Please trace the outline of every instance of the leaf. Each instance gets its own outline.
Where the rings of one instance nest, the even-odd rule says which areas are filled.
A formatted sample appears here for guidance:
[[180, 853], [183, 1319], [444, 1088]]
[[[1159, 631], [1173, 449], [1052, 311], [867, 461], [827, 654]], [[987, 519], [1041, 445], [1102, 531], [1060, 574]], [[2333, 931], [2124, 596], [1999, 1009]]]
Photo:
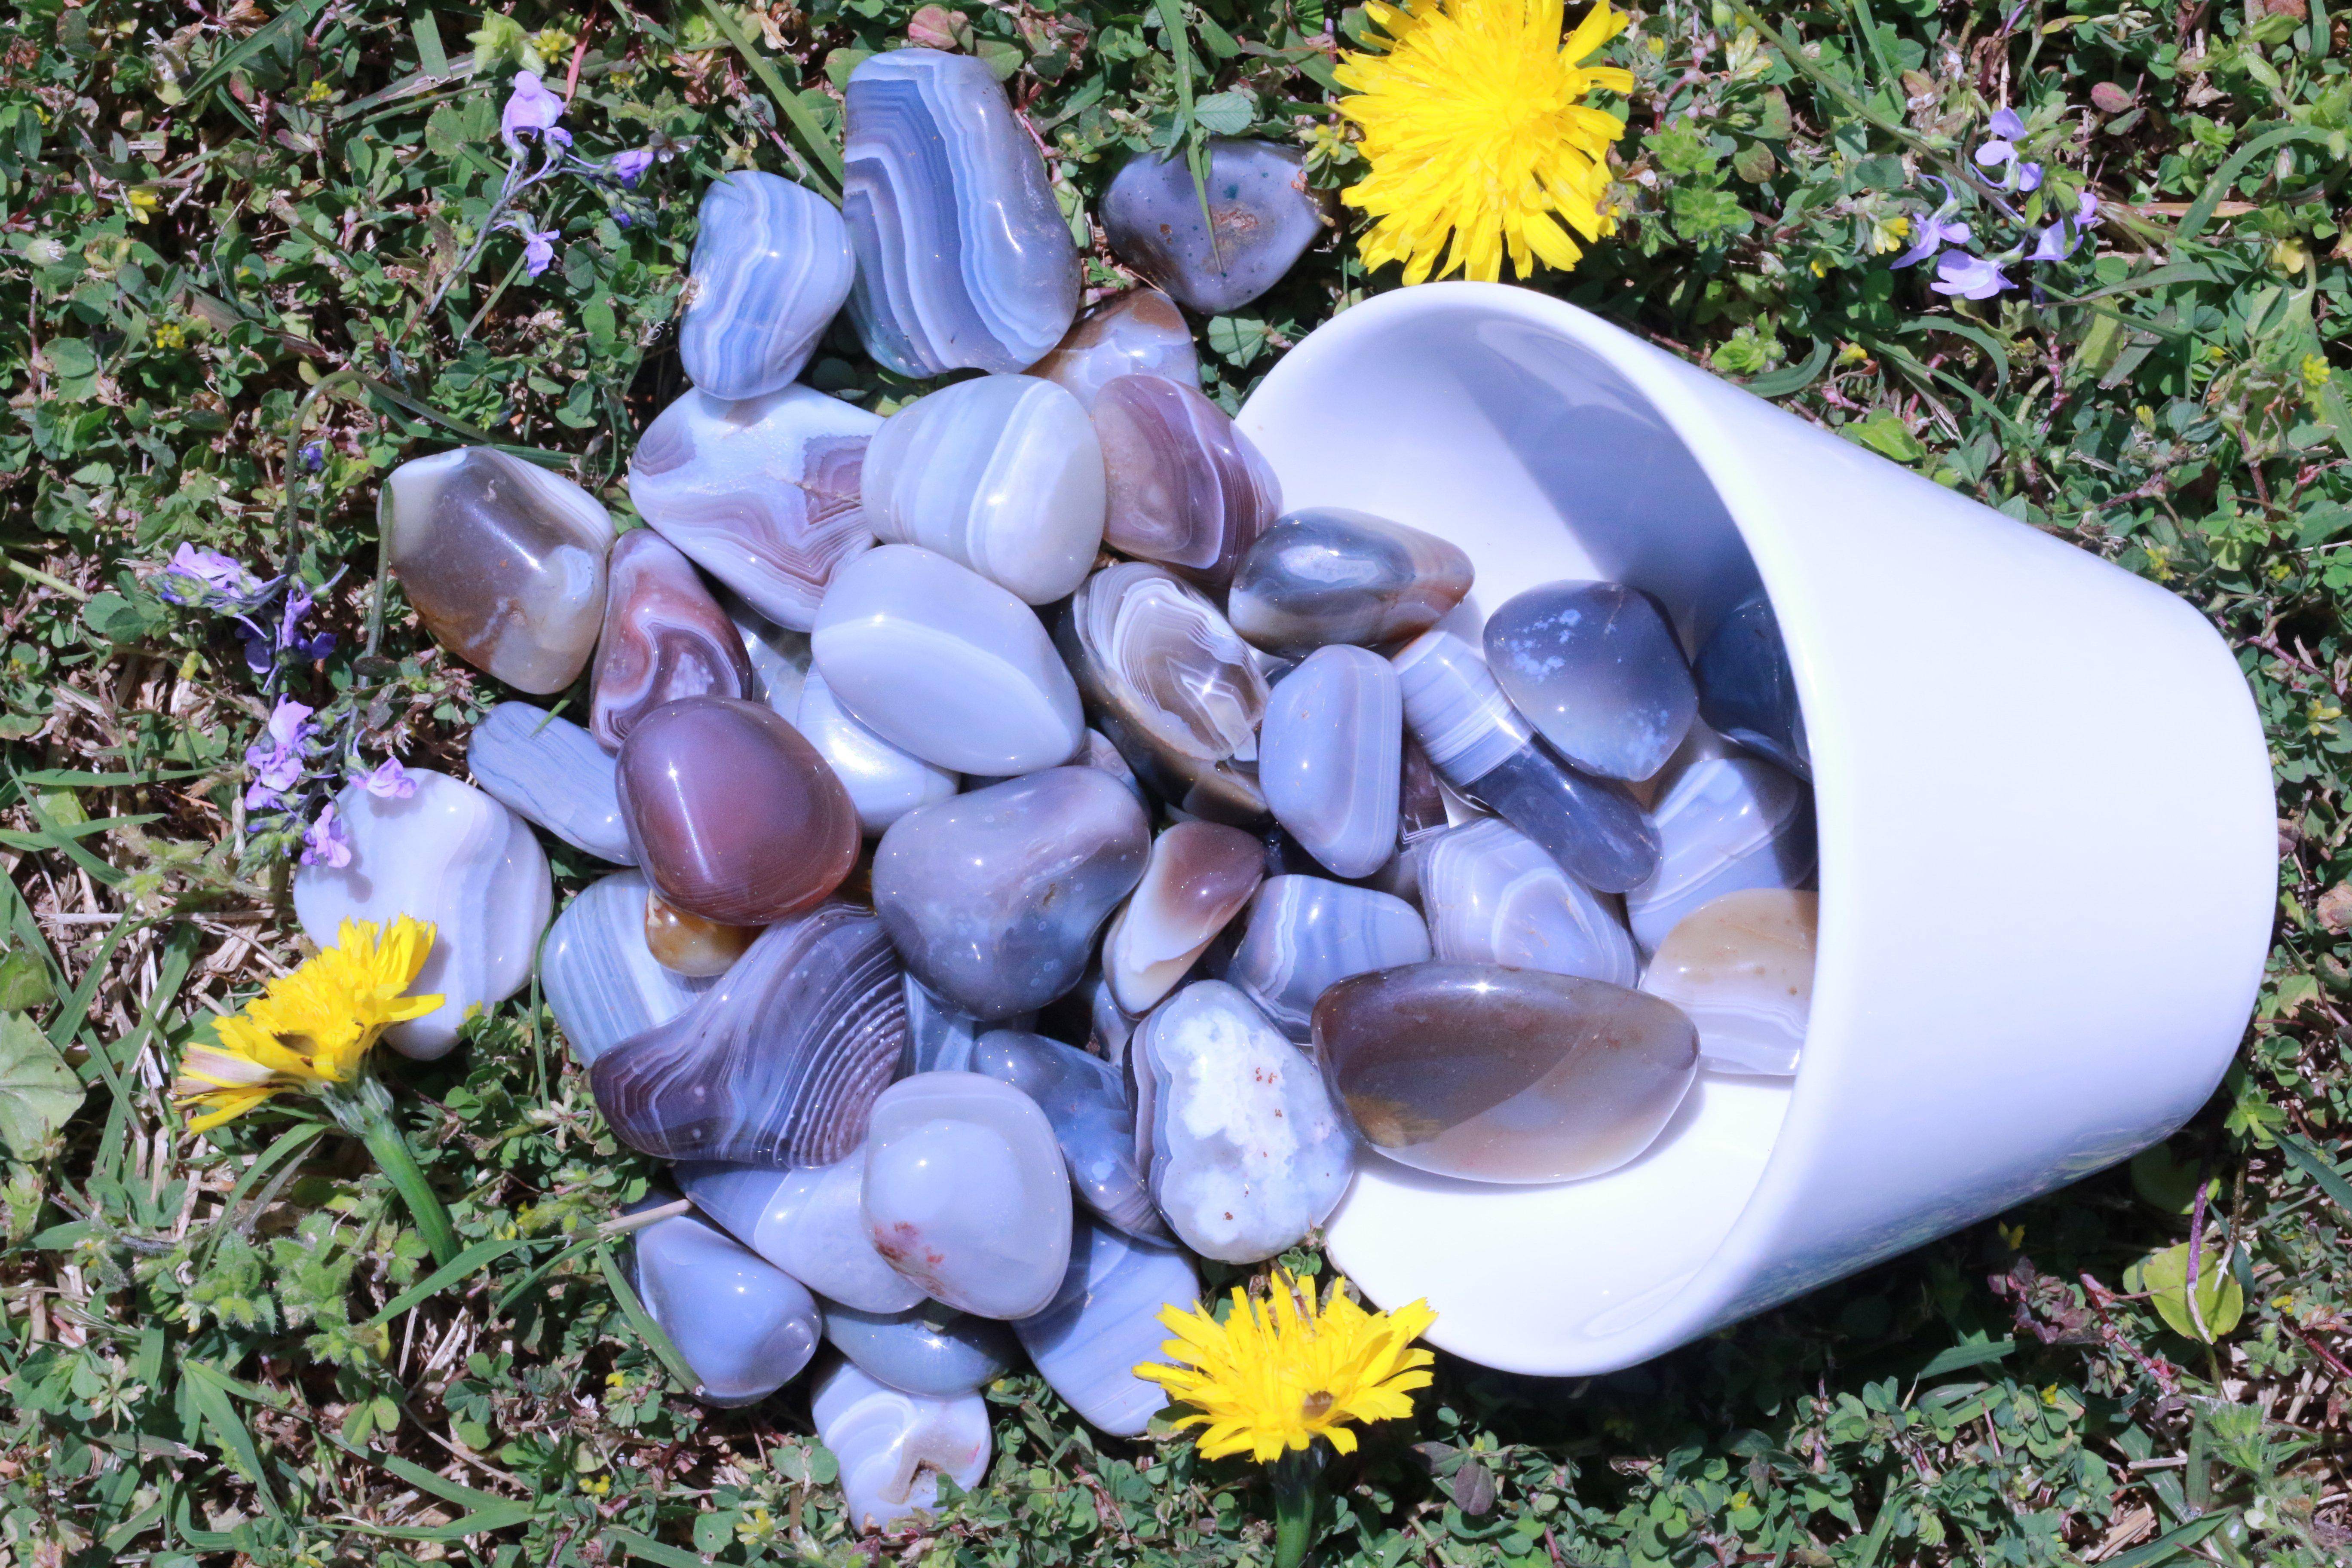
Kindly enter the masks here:
[[2153, 1568], [2187, 1553], [2189, 1548], [2213, 1533], [2236, 1517], [2235, 1510], [2225, 1510], [2198, 1519], [2151, 1542], [2106, 1561], [2105, 1568]]
[[[2187, 1285], [2189, 1246], [2184, 1242], [2148, 1258], [2140, 1267], [2140, 1288], [2150, 1293], [2152, 1304], [2168, 1326], [2183, 1336], [2210, 1343], [2231, 1331], [2242, 1318], [2244, 1300], [2242, 1287], [2224, 1266], [2219, 1249], [2209, 1246], [2200, 1251], [2195, 1316], [2190, 1313]], [[2198, 1319], [2202, 1319], [2203, 1331], [2199, 1329]]]
[[2171, 1214], [2187, 1215], [2192, 1206], [2203, 1169], [2202, 1161], [2177, 1159], [2167, 1144], [2159, 1143], [2141, 1152], [2129, 1162], [2129, 1173], [2136, 1194], [2152, 1205]]
[[1246, 132], [1255, 117], [1255, 101], [1247, 92], [1223, 91], [1198, 100], [1193, 108], [1193, 120], [1202, 130], [1215, 135], [1235, 136]]
[[2277, 1139], [2281, 1149], [2290, 1162], [2310, 1177], [2336, 1205], [2347, 1214], [2352, 1214], [2352, 1184], [2318, 1151], [2304, 1141], [2282, 1131]]
[[2007, 1358], [2014, 1350], [2014, 1339], [2003, 1339], [1999, 1341], [1955, 1345], [1937, 1352], [1916, 1374], [1916, 1380], [1924, 1380], [1949, 1373], [1995, 1363]]
[[1221, 316], [1210, 319], [1205, 334], [1211, 349], [1220, 357], [1238, 367], [1245, 367], [1263, 353], [1268, 342], [1268, 331], [1264, 321], [1248, 318]]
[[703, 9], [716, 28], [752, 70], [792, 126], [801, 150], [815, 163], [823, 183], [816, 187], [830, 198], [837, 201], [843, 174], [842, 153], [814, 121], [805, 104], [745, 34], [722, 0], [703, 0]]
[[417, 51], [419, 68], [427, 75], [436, 77], [447, 76], [449, 69], [444, 45], [436, 22], [429, 9], [420, 7], [411, 17], [410, 28]]
[[1826, 340], [1820, 340], [1803, 362], [1758, 375], [1742, 384], [1747, 391], [1759, 397], [1775, 398], [1787, 395], [1801, 390], [1817, 379], [1828, 364], [1832, 353], [1832, 345]]
[[45, 1152], [55, 1134], [81, 1106], [86, 1091], [79, 1076], [27, 1015], [16, 1011], [0, 1016], [0, 1141], [16, 1158], [31, 1161]]
[[30, 953], [19, 952], [0, 952], [0, 1012], [28, 1012], [56, 1000], [56, 988], [41, 962]]
[[1927, 457], [1928, 451], [1895, 410], [1883, 407], [1874, 410], [1863, 420], [1848, 423], [1843, 431], [1864, 446], [1898, 462], [1916, 463]]

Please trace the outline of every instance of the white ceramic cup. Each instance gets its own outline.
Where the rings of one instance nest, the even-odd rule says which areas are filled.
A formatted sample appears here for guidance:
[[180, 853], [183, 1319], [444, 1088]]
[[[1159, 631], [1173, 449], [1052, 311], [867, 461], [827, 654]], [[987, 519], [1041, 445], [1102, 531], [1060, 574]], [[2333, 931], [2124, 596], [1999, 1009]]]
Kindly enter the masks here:
[[2126, 1158], [2179, 1127], [2209, 1098], [2242, 1034], [2264, 962], [2275, 895], [2276, 835], [2267, 746], [2236, 659], [2205, 618], [2177, 596], [1853, 445], [1558, 300], [1512, 287], [1461, 283], [1404, 289], [1350, 309], [1302, 341], [1267, 377], [1239, 419], [1279, 474], [1286, 507], [1355, 507], [1444, 535], [1469, 552], [1478, 574], [1473, 598], [1444, 624], [1475, 641], [1486, 608], [1549, 580], [1620, 579], [1656, 594], [1696, 640], [1761, 579], [1791, 656], [1816, 773], [1822, 912], [1810, 1033], [1793, 1081], [1707, 1077], [1650, 1153], [1605, 1177], [1541, 1188], [1477, 1185], [1426, 1175], [1369, 1155], [1327, 1232], [1334, 1260], [1382, 1307], [1425, 1297], [1438, 1315], [1430, 1340], [1476, 1363], [1530, 1373], [1580, 1374], [1622, 1368]]

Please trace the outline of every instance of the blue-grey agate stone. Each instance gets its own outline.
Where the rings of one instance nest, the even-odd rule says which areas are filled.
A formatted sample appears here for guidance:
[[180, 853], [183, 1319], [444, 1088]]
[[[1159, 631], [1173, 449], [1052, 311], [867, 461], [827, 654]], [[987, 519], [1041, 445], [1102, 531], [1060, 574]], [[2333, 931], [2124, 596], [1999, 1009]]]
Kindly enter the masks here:
[[614, 1046], [679, 1016], [715, 983], [711, 978], [687, 978], [669, 970], [654, 957], [645, 940], [645, 918], [650, 885], [639, 871], [613, 872], [574, 896], [550, 929], [538, 956], [541, 983], [560, 1028], [584, 1068]]
[[1204, 315], [1224, 314], [1254, 300], [1279, 281], [1322, 230], [1322, 208], [1306, 186], [1302, 155], [1262, 140], [1212, 139], [1206, 188], [1208, 216], [1202, 217], [1202, 195], [1185, 160], [1141, 153], [1120, 169], [1105, 198], [1101, 215], [1106, 236], [1115, 255], [1181, 303]]
[[849, 292], [856, 266], [841, 216], [823, 197], [786, 179], [754, 171], [735, 171], [714, 181], [705, 192], [690, 268], [695, 289], [680, 326], [679, 351], [684, 369], [698, 388], [716, 398], [735, 401], [772, 394], [793, 383]]
[[527, 703], [508, 700], [492, 708], [475, 728], [467, 748], [467, 763], [476, 784], [495, 799], [565, 842], [600, 858], [625, 867], [636, 864], [616, 794], [614, 760], [583, 727]]
[[1805, 726], [1791, 667], [1769, 598], [1760, 591], [1734, 608], [1710, 635], [1694, 667], [1701, 714], [1711, 727], [1730, 740], [1810, 780], [1811, 773]]
[[1065, 1044], [1024, 1032], [997, 1029], [981, 1037], [973, 1051], [971, 1068], [1019, 1088], [1044, 1110], [1069, 1169], [1076, 1196], [1093, 1214], [1130, 1235], [1164, 1238], [1167, 1233], [1142, 1180], [1136, 1160], [1133, 1111], [1122, 1075], [1107, 1061]]
[[1659, 800], [1654, 817], [1661, 840], [1660, 862], [1654, 877], [1626, 893], [1626, 909], [1633, 934], [1645, 952], [1655, 951], [1680, 921], [1727, 893], [1754, 889], [1800, 888], [1813, 875], [1816, 865], [1816, 835], [1811, 789], [1786, 772], [1752, 757], [1703, 758], [1680, 772]]
[[832, 1303], [884, 1314], [904, 1311], [926, 1300], [920, 1287], [902, 1276], [877, 1251], [866, 1228], [863, 1211], [864, 1151], [862, 1147], [833, 1164], [784, 1171], [710, 1162], [685, 1162], [674, 1168], [680, 1188], [702, 1213], [764, 1258]]
[[1696, 692], [1678, 640], [1665, 616], [1648, 595], [1618, 583], [1564, 581], [1532, 589], [1507, 601], [1489, 616], [1483, 634], [1487, 665], [1508, 700], [1570, 763], [1602, 778], [1646, 780], [1664, 765], [1685, 737], [1697, 709]]
[[938, 1399], [971, 1393], [993, 1380], [1012, 1363], [1016, 1349], [1013, 1335], [1003, 1323], [972, 1316], [929, 1300], [905, 1311], [884, 1313], [863, 1311], [834, 1302], [823, 1304], [824, 1338], [874, 1380], [909, 1394]]
[[1145, 1363], [1164, 1363], [1170, 1333], [1159, 1314], [1169, 1306], [1186, 1310], [1198, 1304], [1200, 1285], [1192, 1261], [1176, 1247], [1140, 1242], [1102, 1226], [1082, 1221], [1074, 1232], [1069, 1269], [1061, 1290], [1044, 1311], [1014, 1323], [1014, 1330], [1041, 1373], [1081, 1417], [1113, 1436], [1139, 1436], [1169, 1399], [1163, 1388], [1134, 1376], [1134, 1368]]
[[1309, 1039], [1313, 1005], [1326, 989], [1350, 975], [1425, 961], [1432, 955], [1431, 937], [1420, 913], [1401, 899], [1375, 890], [1305, 874], [1269, 877], [1253, 900], [1244, 933], [1223, 977], [1253, 1001], [1292, 1041]]
[[869, 354], [903, 375], [927, 379], [961, 367], [1006, 374], [1023, 372], [1058, 345], [1077, 313], [1080, 276], [1076, 245], [1053, 195], [1043, 159], [987, 66], [975, 57], [907, 47], [871, 57], [853, 71], [846, 89], [843, 214], [857, 260], [851, 314]]
[[802, 1285], [712, 1226], [689, 1214], [654, 1221], [635, 1235], [635, 1286], [650, 1317], [665, 1331], [699, 1382], [694, 1395], [712, 1406], [750, 1405], [772, 1393], [804, 1369], [814, 1353], [822, 1327], [816, 1301]]

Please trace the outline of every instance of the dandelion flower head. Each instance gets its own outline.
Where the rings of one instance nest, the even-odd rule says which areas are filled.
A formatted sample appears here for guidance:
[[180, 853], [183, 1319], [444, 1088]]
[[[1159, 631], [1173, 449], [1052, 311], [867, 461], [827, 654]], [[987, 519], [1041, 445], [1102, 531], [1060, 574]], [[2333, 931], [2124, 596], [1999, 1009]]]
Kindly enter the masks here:
[[1583, 101], [1596, 88], [1630, 94], [1633, 79], [1622, 68], [1581, 63], [1626, 27], [1626, 18], [1600, 0], [1563, 43], [1563, 0], [1405, 0], [1402, 7], [1370, 0], [1367, 12], [1387, 38], [1380, 53], [1349, 52], [1336, 71], [1349, 93], [1338, 110], [1362, 130], [1360, 151], [1372, 171], [1341, 198], [1375, 220], [1360, 242], [1367, 268], [1401, 260], [1407, 285], [1461, 270], [1473, 280], [1498, 281], [1507, 251], [1518, 276], [1528, 276], [1537, 261], [1562, 269], [1574, 267], [1586, 242], [1614, 232], [1614, 217], [1605, 207], [1608, 148], [1625, 132], [1622, 121]]
[[1391, 1312], [1367, 1311], [1332, 1283], [1318, 1302], [1315, 1283], [1277, 1271], [1266, 1301], [1254, 1303], [1236, 1287], [1226, 1321], [1217, 1322], [1207, 1306], [1163, 1309], [1160, 1320], [1178, 1337], [1162, 1347], [1177, 1365], [1148, 1363], [1134, 1368], [1135, 1376], [1161, 1384], [1172, 1398], [1195, 1407], [1178, 1426], [1201, 1427], [1200, 1453], [1212, 1458], [1246, 1452], [1262, 1464], [1325, 1437], [1341, 1453], [1353, 1453], [1357, 1439], [1347, 1425], [1409, 1415], [1412, 1391], [1429, 1384], [1433, 1355], [1410, 1346], [1436, 1316], [1421, 1300]]
[[191, 1044], [173, 1089], [183, 1107], [194, 1110], [191, 1131], [207, 1131], [287, 1089], [307, 1092], [353, 1079], [385, 1026], [432, 1013], [443, 1001], [441, 994], [405, 995], [425, 965], [435, 939], [435, 928], [403, 914], [385, 931], [372, 921], [345, 921], [336, 943], [270, 984], [238, 1014], [215, 1019], [217, 1044]]

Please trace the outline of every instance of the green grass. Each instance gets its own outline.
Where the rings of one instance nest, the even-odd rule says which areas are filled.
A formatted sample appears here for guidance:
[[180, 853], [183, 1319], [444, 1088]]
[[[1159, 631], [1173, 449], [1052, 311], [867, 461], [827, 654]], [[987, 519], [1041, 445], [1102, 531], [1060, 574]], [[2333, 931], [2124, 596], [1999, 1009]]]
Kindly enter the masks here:
[[[800, 1392], [726, 1415], [696, 1407], [633, 1328], [595, 1231], [651, 1173], [615, 1145], [532, 994], [499, 1008], [443, 1064], [394, 1067], [401, 1118], [459, 1226], [460, 1266], [440, 1271], [357, 1145], [295, 1101], [199, 1142], [180, 1131], [164, 1088], [196, 1021], [299, 955], [284, 902], [287, 843], [239, 811], [243, 751], [268, 710], [226, 621], [163, 604], [136, 571], [188, 541], [320, 585], [340, 648], [291, 689], [369, 752], [453, 768], [492, 684], [435, 652], [391, 588], [380, 647], [368, 644], [375, 487], [394, 462], [479, 434], [553, 452], [613, 503], [634, 432], [682, 385], [668, 336], [701, 185], [730, 165], [833, 179], [845, 71], [916, 25], [997, 63], [1053, 152], [1064, 203], [1083, 214], [1129, 153], [1212, 130], [1295, 139], [1328, 121], [1324, 26], [1360, 37], [1363, 18], [1301, 0], [913, 8], [900, 0], [514, 14], [295, 1], [283, 10], [21, 0], [0, 48], [0, 573], [1, 1140], [0, 1564], [874, 1563], [848, 1535]], [[1622, 166], [1625, 226], [1572, 274], [1538, 281], [1893, 458], [2182, 594], [2232, 639], [2267, 722], [2280, 787], [2284, 896], [2260, 1012], [2216, 1101], [2161, 1151], [1627, 1373], [1570, 1384], [1496, 1375], [1448, 1360], [1421, 1410], [1337, 1468], [1326, 1561], [1370, 1564], [2336, 1563], [2352, 1552], [2345, 1457], [2352, 1189], [2330, 1164], [2347, 1108], [2347, 600], [2352, 587], [2344, 199], [2352, 89], [2344, 27], [2315, 0], [2141, 6], [2031, 0], [2017, 12], [1924, 0], [1823, 0], [1766, 18], [1721, 0], [1647, 13], [1609, 53], [1638, 77]], [[1024, 1374], [992, 1389], [999, 1456], [989, 1480], [897, 1559], [922, 1564], [1266, 1562], [1269, 1499], [1247, 1467], [1198, 1462], [1183, 1442], [1105, 1442]], [[2095, 254], [2012, 271], [2044, 291], [1956, 305], [1886, 263], [1892, 220], [1923, 214], [2004, 100], [2024, 112], [2052, 212], [2087, 185], [2105, 201]], [[666, 138], [678, 152], [628, 201], [570, 177], [525, 196], [535, 227], [562, 230], [558, 265], [532, 281], [512, 232], [481, 237], [505, 169], [495, 122], [520, 40], [548, 26], [555, 81], [578, 69], [570, 125], [594, 153]], [[1233, 407], [1289, 342], [1393, 277], [1367, 278], [1335, 237], [1265, 299], [1201, 333], [1218, 396]], [[2200, 1189], [2207, 1253], [2227, 1245], [2238, 1320], [2205, 1344], [2163, 1282]], [[912, 393], [835, 344], [814, 379], [882, 409]], [[1969, 193], [1967, 216], [1990, 250], [2051, 219]], [[1336, 189], [1361, 168], [1327, 139], [1315, 178]], [[593, 868], [559, 851], [567, 889]]]

